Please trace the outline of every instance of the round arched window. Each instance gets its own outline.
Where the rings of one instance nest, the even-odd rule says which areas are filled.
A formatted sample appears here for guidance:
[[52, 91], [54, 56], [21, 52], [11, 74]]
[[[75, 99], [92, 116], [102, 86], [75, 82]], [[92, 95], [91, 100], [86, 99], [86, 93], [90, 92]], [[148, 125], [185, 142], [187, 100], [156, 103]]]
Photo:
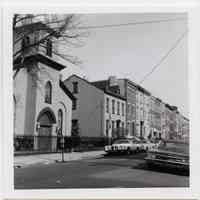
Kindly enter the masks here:
[[52, 100], [52, 86], [50, 81], [48, 81], [45, 86], [45, 103], [47, 103], [51, 104]]
[[58, 135], [60, 135], [61, 137], [62, 133], [63, 119], [63, 113], [61, 109], [59, 109], [58, 112]]

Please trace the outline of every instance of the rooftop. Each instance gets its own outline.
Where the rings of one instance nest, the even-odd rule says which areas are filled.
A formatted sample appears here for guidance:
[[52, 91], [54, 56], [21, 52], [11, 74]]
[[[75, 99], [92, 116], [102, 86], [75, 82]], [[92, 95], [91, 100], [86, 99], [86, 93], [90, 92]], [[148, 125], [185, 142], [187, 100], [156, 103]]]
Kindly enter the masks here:
[[99, 81], [91, 82], [91, 84], [98, 88], [102, 90], [107, 94], [108, 94], [117, 98], [119, 98], [123, 100], [127, 100], [126, 99], [124, 96], [120, 95], [119, 86], [117, 85], [109, 86], [109, 80], [101, 80]]

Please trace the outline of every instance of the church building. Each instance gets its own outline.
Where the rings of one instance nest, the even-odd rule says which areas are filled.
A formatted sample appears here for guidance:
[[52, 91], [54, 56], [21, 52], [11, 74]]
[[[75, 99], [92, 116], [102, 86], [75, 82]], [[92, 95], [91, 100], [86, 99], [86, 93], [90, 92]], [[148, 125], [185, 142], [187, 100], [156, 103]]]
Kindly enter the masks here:
[[[47, 45], [46, 51], [40, 51], [40, 48], [31, 49], [31, 51], [24, 48], [34, 42], [37, 36], [31, 34], [22, 40], [14, 51], [18, 51], [20, 47], [25, 49], [18, 58], [14, 59], [14, 65], [13, 70], [15, 75], [13, 82], [14, 119], [14, 145], [15, 151], [19, 150], [56, 151], [58, 147], [58, 141], [61, 136], [71, 136], [72, 101], [76, 100], [75, 98], [62, 82], [62, 78], [61, 71], [66, 67], [55, 60], [52, 51], [52, 45], [51, 40], [47, 40], [43, 45]], [[23, 61], [21, 68], [15, 67], [22, 62]]]

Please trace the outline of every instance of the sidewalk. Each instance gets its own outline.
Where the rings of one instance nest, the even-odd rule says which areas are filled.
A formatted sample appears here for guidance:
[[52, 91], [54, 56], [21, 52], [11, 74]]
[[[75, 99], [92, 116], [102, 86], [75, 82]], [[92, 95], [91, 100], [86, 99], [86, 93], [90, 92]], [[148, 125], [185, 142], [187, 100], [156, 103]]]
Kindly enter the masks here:
[[[19, 156], [15, 156], [14, 159], [14, 167], [25, 167], [29, 165], [38, 164], [46, 164], [55, 163], [56, 160], [61, 160], [61, 153], [53, 153], [51, 154], [43, 154], [33, 155]], [[105, 152], [101, 150], [102, 151], [95, 151], [83, 152], [79, 152], [65, 153], [64, 156], [64, 160], [67, 161], [72, 161], [85, 159], [92, 158], [97, 158], [103, 156], [103, 155]]]

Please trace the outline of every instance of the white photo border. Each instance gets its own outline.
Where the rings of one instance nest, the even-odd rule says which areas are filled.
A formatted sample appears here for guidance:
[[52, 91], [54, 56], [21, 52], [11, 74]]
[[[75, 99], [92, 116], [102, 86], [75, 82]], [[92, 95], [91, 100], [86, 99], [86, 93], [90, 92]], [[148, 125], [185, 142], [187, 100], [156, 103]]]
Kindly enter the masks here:
[[[200, 47], [198, 47], [200, 35], [200, 31], [198, 25], [198, 19], [200, 19], [200, 10], [198, 6], [194, 4], [183, 4], [178, 5], [174, 4], [162, 6], [157, 4], [147, 5], [143, 4], [139, 5], [130, 4], [93, 6], [89, 5], [66, 5], [68, 4], [48, 6], [47, 3], [43, 6], [39, 5], [5, 5], [3, 9], [3, 26], [2, 30], [3, 36], [3, 72], [2, 76], [3, 80], [3, 110], [3, 132], [2, 136], [3, 158], [3, 175], [2, 173], [3, 198], [16, 199], [88, 199], [143, 199], [147, 198], [160, 199], [188, 199], [200, 197], [198, 183], [198, 178], [200, 166], [199, 145], [200, 137], [198, 134], [199, 109], [200, 95], [198, 85], [200, 85], [200, 75], [197, 62], [198, 54]], [[190, 153], [191, 163], [190, 167], [191, 171], [190, 176], [190, 188], [142, 188], [104, 189], [64, 189], [18, 190], [14, 190], [14, 179], [13, 156], [13, 101], [12, 96], [13, 92], [12, 71], [12, 17], [14, 13], [68, 13], [66, 12], [73, 13], [138, 13], [151, 12], [156, 13], [188, 12], [188, 18], [189, 29], [188, 38], [189, 43], [188, 55], [189, 61], [188, 65], [189, 81], [190, 117]]]

